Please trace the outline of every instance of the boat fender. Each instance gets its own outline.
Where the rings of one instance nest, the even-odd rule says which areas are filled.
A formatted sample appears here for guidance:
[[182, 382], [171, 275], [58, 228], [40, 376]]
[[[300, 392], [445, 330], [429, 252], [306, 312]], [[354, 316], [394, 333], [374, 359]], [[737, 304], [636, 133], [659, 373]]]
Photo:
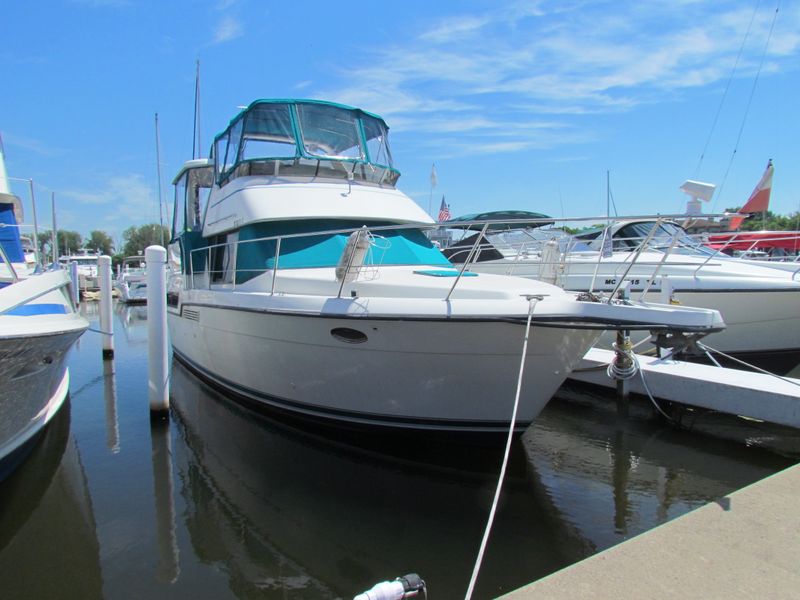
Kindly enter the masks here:
[[413, 573], [398, 578], [393, 581], [387, 581], [381, 582], [373, 586], [373, 588], [355, 596], [353, 600], [400, 600], [417, 596], [421, 592], [427, 598], [425, 582], [421, 579], [419, 575]]
[[348, 238], [335, 270], [336, 280], [349, 282], [356, 280], [364, 263], [365, 258], [370, 245], [370, 239], [369, 232], [365, 225], [361, 229], [350, 234]]
[[544, 244], [541, 256], [541, 263], [540, 280], [547, 283], [556, 284], [561, 260], [561, 255], [559, 245], [556, 240], [550, 240]]

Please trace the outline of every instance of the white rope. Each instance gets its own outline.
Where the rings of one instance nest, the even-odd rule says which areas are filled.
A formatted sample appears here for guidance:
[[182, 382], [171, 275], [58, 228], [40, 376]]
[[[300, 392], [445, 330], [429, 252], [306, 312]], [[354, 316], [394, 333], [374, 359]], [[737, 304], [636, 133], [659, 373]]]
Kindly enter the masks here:
[[697, 342], [698, 347], [705, 351], [711, 359], [709, 352], [714, 352], [728, 359], [738, 363], [763, 374], [769, 375], [792, 385], [800, 386], [800, 383], [793, 379], [781, 376], [746, 362], [735, 357], [701, 343]]
[[533, 313], [536, 303], [541, 300], [541, 296], [533, 296], [528, 298], [529, 302], [529, 308], [520, 365], [516, 392], [505, 450], [494, 498], [481, 544], [466, 595], [464, 600], [470, 600], [475, 586], [492, 526], [500, 496], [510, 453], [511, 444], [515, 427], [517, 413], [521, 391], [531, 323]]

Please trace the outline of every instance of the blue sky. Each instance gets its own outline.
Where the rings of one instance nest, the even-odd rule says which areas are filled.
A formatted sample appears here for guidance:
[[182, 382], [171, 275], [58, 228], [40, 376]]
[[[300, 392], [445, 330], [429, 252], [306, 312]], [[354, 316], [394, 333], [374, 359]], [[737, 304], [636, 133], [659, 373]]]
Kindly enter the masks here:
[[[195, 60], [201, 63], [201, 121], [204, 156], [212, 139], [244, 105], [257, 98], [286, 97], [318, 98], [351, 104], [382, 115], [388, 124], [401, 189], [434, 214], [444, 194], [454, 215], [494, 209], [529, 209], [557, 216], [600, 216], [606, 209], [606, 172], [610, 172], [611, 189], [618, 214], [673, 213], [684, 210], [686, 197], [677, 189], [686, 178], [720, 185], [706, 212], [744, 203], [771, 157], [776, 164], [771, 209], [784, 214], [800, 210], [800, 7], [797, 2], [670, 0], [636, 2], [572, 0], [512, 2], [495, 1], [342, 3], [241, 0], [181, 1], [87, 0], [6, 3], [0, 23], [0, 71], [4, 85], [0, 100], [0, 122], [9, 176], [35, 179], [40, 225], [50, 227], [50, 194], [55, 191], [59, 226], [83, 233], [100, 228], [119, 238], [125, 228], [159, 220], [154, 114], [158, 112], [164, 200], [171, 200], [170, 181], [184, 160], [191, 158]], [[435, 162], [439, 182], [431, 194], [430, 171]], [[14, 190], [27, 200], [27, 186], [14, 182]]]

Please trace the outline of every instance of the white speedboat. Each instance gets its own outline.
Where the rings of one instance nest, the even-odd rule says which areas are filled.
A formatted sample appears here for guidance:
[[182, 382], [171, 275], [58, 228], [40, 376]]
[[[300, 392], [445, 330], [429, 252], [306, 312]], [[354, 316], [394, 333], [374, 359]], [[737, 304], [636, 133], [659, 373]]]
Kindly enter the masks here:
[[0, 479], [5, 478], [27, 454], [39, 434], [59, 409], [67, 395], [69, 378], [66, 362], [67, 353], [72, 345], [88, 327], [88, 321], [77, 312], [71, 298], [71, 282], [68, 271], [59, 270], [36, 274], [13, 268], [23, 256], [12, 205], [3, 199], [10, 194], [4, 193], [0, 199], [0, 222], [13, 226], [4, 227], [0, 256], [6, 268], [11, 264], [10, 274], [6, 270], [0, 278]]
[[119, 292], [119, 301], [126, 304], [146, 303], [147, 299], [147, 278], [145, 261], [143, 256], [132, 256], [123, 258], [113, 285]]
[[655, 330], [674, 328], [704, 333], [723, 326], [716, 311], [597, 302], [542, 282], [503, 276], [460, 274], [422, 232], [434, 226], [431, 218], [395, 186], [400, 173], [392, 166], [386, 125], [380, 117], [349, 106], [306, 100], [257, 100], [236, 116], [214, 142], [210, 159], [189, 160], [175, 178], [176, 198], [169, 262], [181, 265], [170, 277], [167, 300], [169, 332], [175, 356], [207, 379], [254, 404], [302, 417], [349, 427], [485, 432], [509, 430], [528, 317], [532, 315], [516, 429], [521, 431], [534, 419], [603, 329], [610, 327]]
[[[475, 246], [469, 270], [484, 273], [498, 273], [543, 279], [569, 290], [611, 294], [624, 282], [631, 298], [652, 302], [671, 302], [720, 310], [727, 328], [708, 337], [707, 343], [711, 347], [772, 370], [786, 372], [800, 362], [800, 281], [793, 279], [793, 273], [756, 263], [727, 257], [699, 244], [676, 223], [659, 219], [638, 219], [615, 221], [606, 227], [571, 236], [560, 230], [508, 222], [494, 222], [482, 235], [475, 233], [453, 244], [445, 253], [456, 263], [463, 263]], [[469, 223], [470, 215], [453, 221]], [[548, 225], [545, 217], [532, 225]], [[496, 216], [488, 212], [487, 219]]]
[[86, 249], [81, 249], [75, 254], [63, 255], [59, 257], [59, 263], [61, 268], [69, 271], [71, 263], [75, 262], [77, 266], [79, 289], [82, 292], [90, 292], [99, 290], [99, 269], [98, 262], [100, 254]]

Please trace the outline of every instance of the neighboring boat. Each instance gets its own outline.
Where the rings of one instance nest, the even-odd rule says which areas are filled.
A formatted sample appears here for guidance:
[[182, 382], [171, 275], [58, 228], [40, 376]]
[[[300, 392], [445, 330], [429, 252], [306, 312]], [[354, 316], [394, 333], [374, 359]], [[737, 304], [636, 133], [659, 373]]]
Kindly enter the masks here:
[[[71, 298], [71, 282], [68, 271], [58, 270], [37, 274], [21, 273], [12, 267], [10, 276], [0, 278], [0, 479], [4, 478], [26, 456], [37, 436], [59, 409], [67, 395], [69, 378], [66, 362], [67, 351], [88, 327], [88, 321], [77, 312]], [[16, 267], [19, 258], [23, 257], [18, 227], [4, 227], [0, 254], [8, 272], [8, 265]], [[3, 201], [5, 196], [0, 201], [0, 221], [7, 223], [13, 216], [14, 204]]]
[[713, 250], [747, 261], [758, 261], [759, 266], [767, 266], [795, 273], [800, 273], [800, 231], [736, 231], [708, 235], [704, 240], [704, 244]]
[[167, 301], [169, 330], [175, 356], [204, 377], [258, 406], [345, 427], [472, 432], [506, 432], [510, 426], [529, 312], [533, 313], [516, 428], [520, 432], [533, 420], [601, 332], [610, 326], [652, 330], [679, 329], [703, 333], [723, 327], [716, 311], [598, 302], [542, 282], [510, 277], [459, 273], [422, 232], [435, 226], [431, 218], [395, 186], [400, 174], [392, 165], [385, 122], [374, 114], [339, 104], [305, 100], [257, 100], [240, 113], [214, 141], [211, 159], [189, 160], [175, 178], [176, 198], [169, 260], [182, 266], [170, 276]]
[[119, 301], [127, 304], [146, 303], [147, 299], [147, 284], [146, 265], [144, 256], [131, 256], [123, 259], [113, 285], [119, 292]]
[[76, 262], [77, 266], [79, 282], [79, 289], [81, 293], [98, 291], [100, 287], [99, 284], [99, 271], [98, 260], [101, 254], [85, 249], [80, 249], [77, 254], [63, 255], [59, 257], [59, 263], [62, 269], [69, 271], [71, 262]]
[[[501, 273], [547, 280], [568, 290], [612, 293], [624, 278], [631, 298], [652, 302], [667, 301], [719, 310], [727, 326], [725, 330], [708, 337], [708, 346], [776, 371], [788, 371], [800, 362], [800, 281], [792, 281], [792, 275], [761, 264], [742, 261], [717, 253], [694, 240], [675, 222], [659, 219], [636, 219], [615, 221], [605, 227], [571, 236], [560, 230], [535, 226], [549, 224], [545, 216], [539, 214], [537, 223], [497, 223], [479, 240], [480, 234], [474, 234], [454, 244], [444, 251], [454, 263], [463, 263], [474, 246], [476, 250], [469, 266], [470, 272]], [[454, 226], [462, 221], [453, 219]]]

